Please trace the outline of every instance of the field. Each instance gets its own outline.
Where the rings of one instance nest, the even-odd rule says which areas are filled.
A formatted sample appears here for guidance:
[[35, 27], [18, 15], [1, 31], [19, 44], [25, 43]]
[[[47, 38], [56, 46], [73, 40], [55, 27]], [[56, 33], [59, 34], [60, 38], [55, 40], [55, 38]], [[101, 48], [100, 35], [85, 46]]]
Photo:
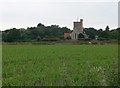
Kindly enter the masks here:
[[3, 81], [2, 79], [3, 86], [114, 86], [118, 85], [117, 80], [118, 82], [118, 46], [116, 45], [77, 45], [69, 44], [61, 45], [55, 44], [57, 45], [3, 45], [2, 70], [2, 75]]

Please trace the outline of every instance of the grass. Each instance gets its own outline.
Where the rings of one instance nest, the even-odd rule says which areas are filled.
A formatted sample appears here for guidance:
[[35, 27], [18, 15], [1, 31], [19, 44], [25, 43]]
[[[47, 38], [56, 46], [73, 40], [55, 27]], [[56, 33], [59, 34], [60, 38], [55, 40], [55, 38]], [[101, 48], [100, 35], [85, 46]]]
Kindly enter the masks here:
[[118, 85], [118, 57], [118, 46], [116, 45], [3, 45], [2, 69], [2, 73], [3, 81], [2, 79], [3, 85], [4, 86], [114, 86]]

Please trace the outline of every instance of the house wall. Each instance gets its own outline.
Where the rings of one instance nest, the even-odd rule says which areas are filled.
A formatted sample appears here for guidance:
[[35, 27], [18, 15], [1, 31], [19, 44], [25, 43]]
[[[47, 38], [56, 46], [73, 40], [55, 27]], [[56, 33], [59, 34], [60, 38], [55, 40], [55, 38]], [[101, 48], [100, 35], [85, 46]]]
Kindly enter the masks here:
[[70, 37], [70, 34], [72, 33], [64, 33], [64, 38]]

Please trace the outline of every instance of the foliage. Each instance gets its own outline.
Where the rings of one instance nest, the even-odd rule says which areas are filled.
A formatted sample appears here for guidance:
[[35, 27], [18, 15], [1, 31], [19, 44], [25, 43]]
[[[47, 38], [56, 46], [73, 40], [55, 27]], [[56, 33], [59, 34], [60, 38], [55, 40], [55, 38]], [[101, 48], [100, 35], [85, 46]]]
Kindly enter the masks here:
[[78, 36], [78, 38], [85, 38], [83, 34], [81, 32]]
[[71, 37], [67, 37], [66, 39], [71, 40]]
[[2, 32], [4, 34], [2, 35], [3, 39], [1, 39], [5, 42], [11, 42], [26, 41], [38, 41], [43, 40], [47, 38], [49, 41], [52, 37], [52, 40], [57, 38], [59, 39], [63, 39], [63, 36], [64, 32], [71, 32], [71, 30], [66, 27], [59, 27], [58, 25], [44, 26], [44, 25], [40, 23], [36, 26], [38, 27], [29, 27], [26, 29], [18, 29], [14, 28], [12, 29], [6, 30]]
[[89, 38], [94, 39], [95, 39], [95, 37], [97, 34], [97, 30], [93, 28], [85, 28], [84, 30], [87, 35], [89, 35]]
[[[64, 38], [64, 33], [66, 32], [70, 33], [73, 31], [71, 30], [66, 27], [59, 27], [59, 25], [57, 25], [45, 26], [44, 24], [40, 23], [36, 26], [38, 27], [29, 27], [26, 29], [23, 28], [21, 29], [22, 28], [18, 29], [14, 28], [3, 31], [2, 32], [2, 41], [7, 42], [20, 42], [35, 41], [41, 41], [45, 39], [48, 40], [53, 39], [51, 40], [58, 38], [56, 39], [63, 40]], [[99, 30], [92, 28], [84, 28], [84, 32], [88, 35], [86, 36], [90, 36], [87, 38], [94, 39], [95, 39], [95, 36], [98, 36], [99, 39], [103, 38], [106, 39], [120, 39], [120, 30], [119, 28], [112, 30], [114, 29], [110, 30], [108, 29], [110, 29], [108, 25], [105, 29], [106, 30], [100, 29]], [[80, 40], [84, 38], [84, 35], [80, 33], [78, 37], [79, 39]], [[72, 38], [67, 38], [68, 40]]]
[[14, 28], [10, 30], [6, 30], [3, 34], [3, 40], [9, 42], [13, 42], [18, 41], [19, 38], [20, 40], [20, 31], [15, 28]]
[[120, 35], [120, 30], [119, 32], [120, 29], [119, 28], [115, 29], [109, 30], [110, 29], [109, 26], [106, 26], [105, 30], [101, 29], [98, 30], [93, 28], [86, 28], [84, 29], [85, 33], [90, 37], [88, 38], [95, 39], [95, 36], [98, 36], [98, 40], [101, 39], [99, 40], [105, 39], [103, 40], [114, 39], [119, 39], [120, 37], [119, 33]]

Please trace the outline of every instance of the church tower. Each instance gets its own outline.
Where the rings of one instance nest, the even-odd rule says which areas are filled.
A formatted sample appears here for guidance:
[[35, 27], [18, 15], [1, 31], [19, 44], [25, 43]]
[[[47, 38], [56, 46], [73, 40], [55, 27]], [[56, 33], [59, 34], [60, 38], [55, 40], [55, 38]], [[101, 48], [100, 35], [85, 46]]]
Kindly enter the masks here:
[[78, 39], [78, 35], [81, 33], [83, 33], [83, 19], [80, 19], [80, 22], [73, 22], [73, 32], [71, 34], [71, 38], [75, 40]]

